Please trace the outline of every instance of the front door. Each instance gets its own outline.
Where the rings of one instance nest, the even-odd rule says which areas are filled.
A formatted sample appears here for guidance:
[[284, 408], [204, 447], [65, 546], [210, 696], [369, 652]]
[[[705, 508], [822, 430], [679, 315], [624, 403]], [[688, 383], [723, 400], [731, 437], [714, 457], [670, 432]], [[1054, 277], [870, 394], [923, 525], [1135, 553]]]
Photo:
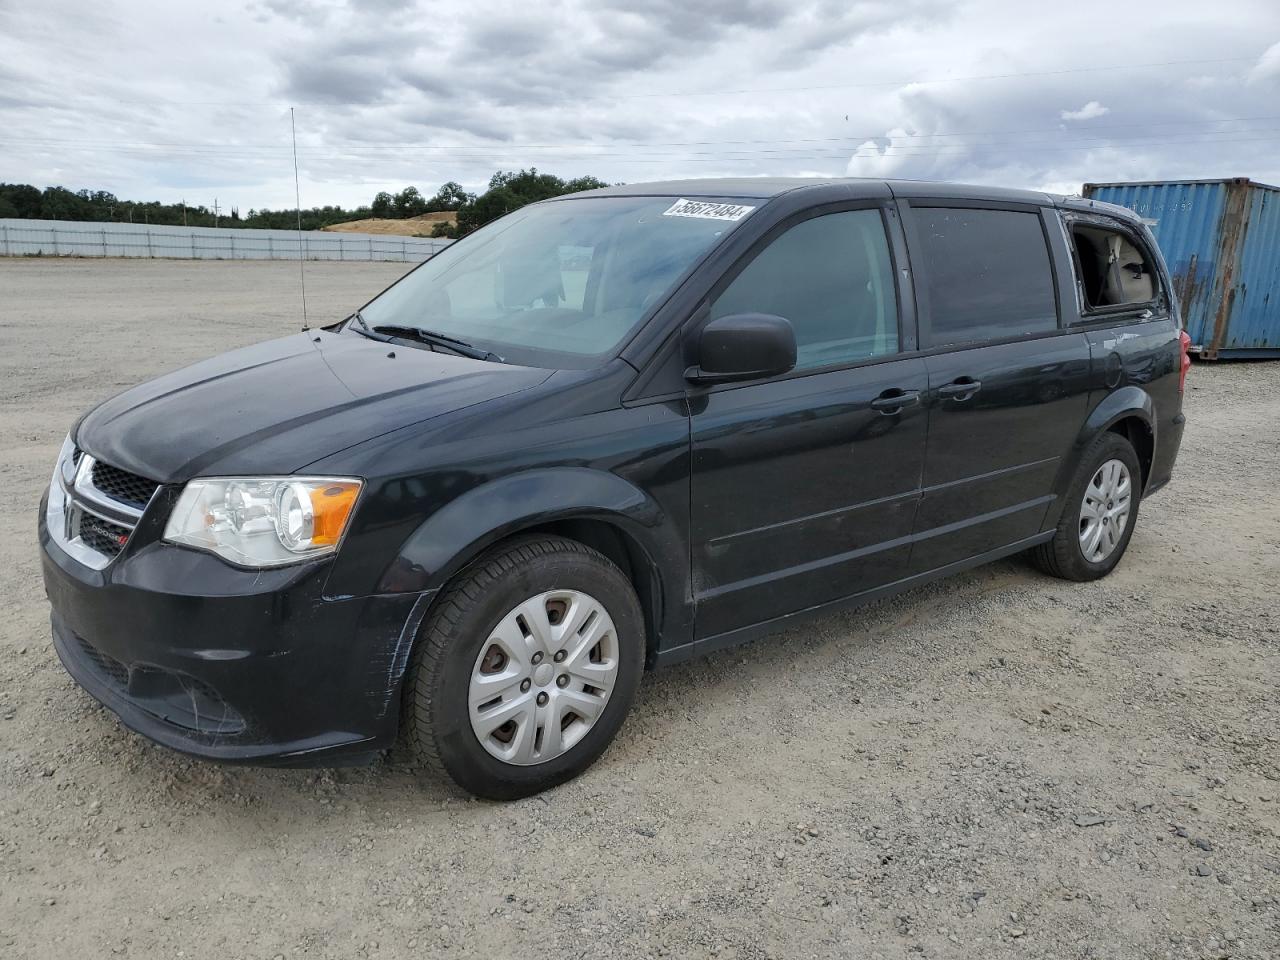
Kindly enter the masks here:
[[926, 434], [923, 401], [929, 378], [922, 358], [899, 358], [899, 294], [882, 211], [874, 208], [824, 213], [783, 227], [711, 301], [711, 317], [750, 312], [775, 314], [791, 320], [798, 341], [798, 366], [791, 374], [769, 380], [697, 390], [690, 397], [692, 425], [692, 558], [697, 635], [700, 641], [868, 590], [906, 575], [910, 537], [919, 494]]

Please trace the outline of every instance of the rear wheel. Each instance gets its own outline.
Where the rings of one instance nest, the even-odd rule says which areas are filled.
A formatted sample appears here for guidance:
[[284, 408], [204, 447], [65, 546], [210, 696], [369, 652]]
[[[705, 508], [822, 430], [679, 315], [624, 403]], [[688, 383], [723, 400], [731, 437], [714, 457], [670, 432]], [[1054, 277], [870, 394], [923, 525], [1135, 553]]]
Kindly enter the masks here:
[[637, 598], [625, 576], [601, 554], [575, 541], [554, 537], [516, 539], [487, 553], [444, 592], [427, 621], [409, 677], [405, 722], [409, 743], [419, 757], [473, 793], [493, 799], [510, 799], [535, 793], [578, 775], [600, 756], [618, 731], [634, 698], [643, 667], [644, 641], [643, 622]]
[[1106, 575], [1118, 564], [1128, 546], [1137, 518], [1141, 487], [1141, 470], [1136, 453], [1128, 440], [1115, 433], [1107, 432], [1095, 440], [1086, 451], [1068, 492], [1066, 505], [1053, 540], [1031, 550], [1032, 559], [1045, 572], [1058, 577], [1080, 581], [1096, 579]]

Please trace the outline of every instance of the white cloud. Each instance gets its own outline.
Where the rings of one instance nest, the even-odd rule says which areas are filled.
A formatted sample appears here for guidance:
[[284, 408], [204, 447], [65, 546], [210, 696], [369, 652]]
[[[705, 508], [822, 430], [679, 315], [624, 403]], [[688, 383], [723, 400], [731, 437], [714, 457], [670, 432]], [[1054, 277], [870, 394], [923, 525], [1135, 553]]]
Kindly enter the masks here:
[[1267, 49], [1261, 56], [1250, 72], [1248, 78], [1250, 84], [1262, 83], [1280, 78], [1280, 42], [1277, 42]]
[[[1247, 17], [1219, 17], [1197, 0], [1166, 0], [1140, 51], [1103, 33], [1061, 30], [1063, 21], [1101, 23], [1114, 16], [1113, 0], [970, 0], [961, 17], [948, 0], [559, 0], [515, 7], [506, 0], [251, 0], [205, 5], [156, 0], [69, 0], [43, 5], [0, 2], [0, 149], [4, 180], [109, 190], [122, 197], [252, 207], [293, 204], [288, 107], [296, 107], [303, 203], [354, 205], [412, 183], [428, 194], [448, 179], [481, 189], [495, 170], [523, 167], [630, 182], [688, 176], [824, 174], [955, 179], [1031, 187], [1128, 178], [1211, 177], [1242, 172], [1265, 181], [1280, 181], [1280, 136], [1268, 122], [1231, 119], [1273, 115], [1280, 44], [1259, 60], [1259, 37], [1280, 37], [1280, 4], [1261, 4]], [[1065, 122], [1099, 116], [1110, 107], [1103, 123]]]
[[1068, 111], [1062, 111], [1060, 115], [1062, 120], [1071, 121], [1083, 121], [1097, 118], [1110, 113], [1110, 109], [1095, 100], [1091, 100], [1078, 110]]

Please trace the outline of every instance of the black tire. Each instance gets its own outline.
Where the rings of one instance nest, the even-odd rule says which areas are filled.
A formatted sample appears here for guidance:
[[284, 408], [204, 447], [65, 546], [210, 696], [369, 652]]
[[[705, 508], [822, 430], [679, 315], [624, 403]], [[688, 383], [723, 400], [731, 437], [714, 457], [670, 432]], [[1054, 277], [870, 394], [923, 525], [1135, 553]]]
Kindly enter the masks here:
[[[1138, 517], [1143, 479], [1140, 463], [1133, 447], [1127, 439], [1115, 432], [1105, 432], [1093, 441], [1086, 450], [1069, 487], [1063, 511], [1053, 539], [1032, 549], [1029, 553], [1034, 564], [1045, 573], [1059, 578], [1077, 581], [1095, 580], [1107, 575], [1117, 565], [1127, 549]], [[1112, 459], [1121, 461], [1127, 467], [1131, 481], [1131, 504], [1124, 528], [1112, 552], [1098, 562], [1087, 559], [1080, 543], [1081, 509], [1086, 488], [1102, 466]]]
[[[487, 799], [510, 800], [534, 794], [576, 777], [599, 758], [617, 734], [634, 699], [642, 675], [646, 643], [643, 616], [633, 588], [621, 571], [600, 553], [575, 541], [551, 535], [514, 538], [488, 551], [445, 588], [424, 625], [406, 680], [404, 727], [410, 749], [431, 769], [445, 774], [465, 790]], [[556, 758], [526, 766], [505, 762], [487, 752], [472, 729], [467, 699], [473, 668], [499, 622], [522, 602], [547, 591], [562, 589], [585, 592], [604, 606], [615, 627], [619, 662], [614, 686], [598, 718], [580, 740]]]

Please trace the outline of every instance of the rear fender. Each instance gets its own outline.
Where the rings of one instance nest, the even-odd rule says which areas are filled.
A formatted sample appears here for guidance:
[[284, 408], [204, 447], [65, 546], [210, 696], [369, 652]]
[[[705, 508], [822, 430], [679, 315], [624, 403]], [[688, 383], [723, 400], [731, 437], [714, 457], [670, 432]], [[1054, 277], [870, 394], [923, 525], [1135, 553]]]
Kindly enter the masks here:
[[1067, 492], [1088, 446], [1099, 436], [1124, 419], [1132, 417], [1139, 419], [1155, 438], [1155, 409], [1149, 393], [1137, 386], [1127, 385], [1110, 393], [1095, 407], [1086, 420], [1075, 442], [1064, 459], [1054, 485], [1055, 499], [1048, 512], [1043, 529], [1047, 530], [1055, 528], [1060, 520]]

